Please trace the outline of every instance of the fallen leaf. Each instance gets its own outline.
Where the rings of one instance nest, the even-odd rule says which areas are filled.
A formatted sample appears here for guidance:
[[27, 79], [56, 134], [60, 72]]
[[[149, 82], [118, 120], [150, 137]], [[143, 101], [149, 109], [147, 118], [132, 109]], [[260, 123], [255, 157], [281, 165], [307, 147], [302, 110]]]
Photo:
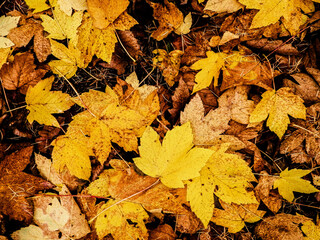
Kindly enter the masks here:
[[61, 92], [62, 91], [50, 91], [51, 86], [54, 80], [54, 77], [51, 77], [44, 80], [39, 81], [36, 86], [29, 88], [26, 94], [26, 100], [27, 106], [26, 108], [30, 111], [27, 119], [31, 125], [35, 121], [41, 124], [50, 125], [57, 127], [61, 127], [60, 126], [56, 119], [52, 115], [52, 113], [61, 113], [67, 110], [74, 104], [71, 100], [69, 95]]
[[12, 49], [10, 47], [8, 48], [0, 48], [0, 69], [1, 71], [1, 67], [6, 63], [8, 58], [11, 54], [12, 53]]
[[125, 80], [126, 82], [132, 86], [134, 90], [132, 91], [138, 91], [140, 95], [142, 100], [145, 100], [147, 97], [149, 95], [158, 88], [154, 87], [156, 86], [153, 86], [145, 84], [141, 86], [139, 85], [141, 84], [139, 81], [137, 76], [135, 72], [132, 72]]
[[149, 239], [167, 240], [174, 240], [176, 239], [176, 235], [171, 226], [167, 224], [162, 224], [164, 225], [159, 225], [156, 229], [152, 230], [149, 235]]
[[46, 196], [33, 199], [34, 205], [34, 221], [43, 231], [44, 235], [51, 239], [52, 235], [53, 236], [57, 237], [53, 239], [68, 239], [72, 238], [77, 239], [81, 238], [87, 235], [90, 231], [87, 221], [72, 196], [66, 196], [71, 194], [67, 187], [63, 185], [61, 191], [59, 191], [59, 195], [67, 195], [60, 198], [60, 202], [57, 197], [50, 197]]
[[0, 19], [0, 49], [2, 48], [6, 48], [10, 47], [15, 45], [14, 44], [10, 39], [4, 37], [7, 35], [8, 35], [10, 30], [15, 28], [16, 27], [17, 27], [20, 17], [7, 16], [1, 16]]
[[177, 34], [180, 35], [184, 34], [188, 34], [190, 31], [190, 29], [192, 25], [192, 16], [190, 12], [184, 19], [182, 24], [177, 28], [173, 31]]
[[263, 202], [273, 213], [277, 213], [281, 207], [282, 205], [282, 200], [280, 195], [279, 194], [272, 191], [274, 181], [278, 179], [274, 176], [269, 175], [266, 171], [261, 171], [260, 173], [261, 175], [259, 179], [258, 185], [254, 188], [255, 192], [258, 199], [263, 201]]
[[87, 1], [88, 7], [88, 11], [91, 16], [92, 16], [93, 20], [94, 27], [98, 28], [99, 29], [104, 29], [106, 28], [116, 20], [127, 8], [129, 4], [129, 0], [121, 0], [114, 2], [116, 1], [109, 0], [105, 1], [95, 0], [89, 0]]
[[45, 74], [48, 71], [40, 68], [36, 69], [37, 66], [34, 63], [34, 56], [30, 53], [27, 52], [25, 53], [15, 55], [13, 62], [3, 65], [0, 71], [0, 75], [2, 79], [2, 83], [4, 87], [9, 90], [14, 90], [18, 89], [22, 94], [26, 94], [27, 90], [29, 86], [35, 86], [41, 79]]
[[180, 78], [178, 87], [176, 88], [174, 93], [172, 97], [172, 109], [170, 109], [168, 110], [172, 117], [173, 118], [174, 118], [178, 115], [180, 111], [184, 106], [187, 102], [188, 98], [189, 100], [190, 94], [188, 88], [185, 82], [182, 78]]
[[99, 239], [101, 239], [110, 233], [115, 240], [130, 239], [130, 238], [135, 239], [141, 238], [148, 239], [148, 230], [146, 229], [145, 222], [149, 217], [146, 212], [140, 204], [125, 202], [118, 203], [114, 200], [110, 200], [99, 208], [98, 212], [104, 212], [98, 216], [94, 225], [98, 235]]
[[25, 0], [26, 4], [28, 5], [30, 9], [34, 9], [33, 13], [36, 13], [41, 12], [50, 8], [51, 7], [55, 7], [55, 0], [49, 0], [49, 4], [48, 6], [47, 1], [43, 0]]
[[239, 39], [240, 36], [236, 34], [234, 34], [228, 31], [226, 31], [221, 38], [220, 42], [219, 40], [219, 45], [223, 45], [228, 42], [235, 39]]
[[204, 9], [206, 11], [210, 11], [218, 13], [222, 13], [225, 12], [230, 13], [235, 12], [242, 8], [244, 6], [237, 1], [235, 0], [223, 0], [225, 1], [217, 0], [208, 0]]
[[301, 229], [303, 232], [307, 237], [303, 238], [306, 240], [313, 240], [320, 239], [320, 227], [319, 222], [316, 226], [310, 219], [310, 221], [304, 222], [302, 226], [301, 225]]
[[294, 196], [293, 191], [301, 193], [306, 193], [308, 194], [320, 191], [312, 185], [309, 181], [300, 178], [310, 173], [312, 171], [310, 170], [294, 169], [288, 170], [288, 168], [286, 169], [280, 173], [280, 175], [279, 179], [275, 180], [274, 183], [274, 188], [278, 188], [279, 194], [285, 199], [290, 202], [294, 201]]
[[70, 78], [75, 75], [76, 72], [78, 68], [82, 68], [86, 67], [85, 63], [83, 61], [80, 50], [74, 46], [71, 42], [69, 43], [68, 48], [63, 44], [53, 40], [50, 40], [52, 54], [60, 60], [53, 60], [49, 62], [49, 66], [51, 67], [52, 72], [59, 75], [59, 76], [63, 76], [67, 78]]
[[307, 21], [308, 17], [301, 12], [309, 13], [314, 11], [314, 5], [311, 0], [303, 1], [298, 0], [298, 1], [291, 0], [278, 2], [274, 2], [268, 1], [269, 2], [261, 1], [243, 0], [239, 0], [240, 3], [246, 5], [247, 8], [254, 9], [258, 9], [259, 11], [255, 16], [250, 27], [251, 28], [258, 28], [270, 25], [276, 23], [283, 16], [284, 24], [289, 31], [290, 31], [291, 35], [297, 34], [300, 26], [304, 24]]
[[242, 230], [243, 227], [245, 227], [245, 222], [252, 223], [262, 220], [263, 215], [267, 212], [258, 210], [259, 204], [241, 204], [243, 205], [232, 204], [230, 205], [220, 201], [221, 205], [224, 210], [222, 210], [215, 208], [213, 212], [213, 216], [211, 219], [215, 224], [223, 226], [228, 228], [228, 232], [232, 233], [236, 233]]
[[[25, 227], [18, 230], [12, 233], [11, 236], [13, 240], [22, 240], [26, 239], [43, 240], [49, 240], [49, 238], [46, 238], [44, 235], [43, 230], [39, 227], [34, 225], [30, 225], [27, 227]], [[2, 239], [4, 240], [8, 239], [6, 238], [7, 239]]]
[[139, 149], [140, 157], [134, 158], [134, 162], [139, 169], [147, 175], [154, 177], [160, 178], [161, 182], [165, 185], [172, 188], [184, 188], [183, 180], [187, 180], [199, 176], [199, 172], [213, 152], [211, 150], [200, 148], [193, 148], [193, 137], [190, 123], [186, 123], [181, 126], [177, 126], [172, 130], [167, 132], [161, 145], [158, 134], [150, 127], [147, 128], [140, 139], [141, 143]]
[[218, 84], [218, 80], [221, 68], [224, 66], [225, 60], [225, 58], [228, 56], [224, 53], [216, 53], [212, 51], [208, 51], [207, 53], [206, 51], [207, 58], [199, 60], [191, 66], [191, 69], [196, 70], [202, 70], [196, 74], [195, 81], [196, 83], [193, 89], [193, 90], [192, 94], [204, 88], [208, 87], [211, 83], [213, 78], [214, 78], [214, 86], [216, 87]]
[[37, 193], [38, 191], [47, 189], [51, 189], [53, 186], [52, 184], [46, 181], [41, 178], [22, 172], [30, 162], [30, 158], [33, 151], [33, 147], [27, 147], [11, 154], [6, 156], [0, 163], [0, 183], [1, 181], [0, 190], [0, 213], [10, 216], [8, 217], [19, 221], [24, 221], [27, 223], [31, 223], [33, 215], [33, 208], [29, 203], [26, 198], [30, 197]]
[[284, 134], [290, 121], [288, 114], [292, 116], [292, 117], [306, 119], [306, 109], [301, 98], [291, 92], [290, 88], [285, 87], [275, 91], [267, 91], [262, 94], [262, 100], [258, 103], [253, 111], [250, 116], [250, 123], [257, 123], [263, 121], [268, 117], [267, 124], [271, 131], [275, 132], [280, 139]]
[[229, 204], [233, 203], [240, 204], [256, 204], [258, 203], [254, 195], [253, 191], [248, 191], [252, 186], [249, 182], [256, 180], [250, 168], [245, 161], [235, 154], [226, 153], [229, 144], [224, 144], [219, 147], [212, 147], [213, 153], [206, 164], [200, 172], [200, 177], [195, 178], [188, 182], [187, 198], [190, 203], [192, 211], [200, 218], [205, 227], [208, 225], [214, 210], [214, 194], [223, 201]]
[[159, 69], [163, 71], [162, 74], [165, 80], [170, 87], [174, 85], [175, 81], [174, 81], [176, 76], [178, 75], [180, 67], [181, 57], [183, 54], [183, 52], [179, 50], [174, 50], [169, 53], [167, 53], [167, 51], [163, 49], [157, 49], [152, 52], [156, 55], [152, 60], [153, 61], [153, 65], [159, 67]]
[[298, 55], [299, 53], [299, 51], [294, 47], [293, 47], [291, 43], [288, 43], [284, 44], [282, 40], [277, 40], [269, 41], [268, 39], [264, 38], [260, 39], [255, 39], [247, 41], [246, 44], [251, 47], [256, 48], [262, 51], [271, 52], [277, 53], [283, 55]]
[[180, 120], [182, 124], [186, 123], [186, 122], [190, 121], [192, 128], [194, 137], [193, 141], [195, 145], [212, 145], [216, 140], [219, 135], [225, 132], [229, 127], [228, 123], [231, 117], [231, 113], [228, 108], [216, 108], [215, 110], [211, 110], [205, 117], [204, 114], [204, 107], [200, 97], [197, 93], [196, 95], [186, 106], [183, 112], [181, 112]]
[[80, 25], [82, 20], [83, 13], [81, 12], [76, 12], [71, 16], [69, 16], [65, 13], [57, 6], [52, 10], [54, 18], [52, 18], [47, 15], [42, 14], [40, 16], [43, 22], [42, 23], [42, 27], [43, 25], [45, 31], [49, 33], [48, 38], [60, 40], [69, 39], [72, 44], [76, 45], [78, 40], [77, 29]]
[[153, 9], [153, 18], [159, 22], [159, 26], [156, 31], [155, 31], [151, 34], [151, 38], [152, 37], [158, 41], [160, 41], [167, 37], [172, 31], [178, 28], [183, 24], [183, 15], [181, 11], [176, 7], [174, 3], [172, 3], [167, 0], [164, 0], [164, 4], [151, 2], [152, 1], [148, 2]]
[[293, 215], [281, 213], [274, 216], [266, 217], [255, 229], [255, 231], [259, 237], [263, 240], [275, 239], [290, 240], [294, 239], [297, 240], [303, 240], [304, 238], [302, 233], [298, 226], [300, 223], [304, 223], [310, 219], [306, 217], [299, 215]]
[[77, 11], [82, 11], [87, 10], [88, 7], [87, 4], [86, 0], [57, 0], [57, 4], [58, 4], [61, 10], [69, 16], [73, 15], [72, 14], [72, 11], [73, 9]]

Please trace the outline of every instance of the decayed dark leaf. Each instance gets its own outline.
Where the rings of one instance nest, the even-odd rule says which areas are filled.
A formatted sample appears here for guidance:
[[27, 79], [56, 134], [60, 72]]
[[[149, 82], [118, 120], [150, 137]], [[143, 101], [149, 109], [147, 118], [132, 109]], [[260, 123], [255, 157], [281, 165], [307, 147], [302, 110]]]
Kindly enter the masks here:
[[31, 155], [33, 151], [33, 147], [27, 147], [11, 154], [5, 157], [0, 163], [0, 213], [7, 215], [11, 218], [16, 220], [23, 221], [30, 223], [33, 217], [33, 208], [29, 203], [26, 198], [31, 196], [41, 190], [53, 188], [52, 184], [46, 181], [41, 178], [22, 172], [28, 164], [30, 160]]
[[276, 40], [268, 41], [270, 40], [263, 38], [265, 39], [253, 40], [247, 41], [246, 44], [251, 47], [256, 48], [262, 51], [269, 52], [276, 51], [274, 52], [280, 54], [285, 55], [298, 55], [299, 53], [299, 51], [289, 43], [283, 45], [283, 41], [281, 40]]
[[309, 220], [309, 218], [303, 216], [286, 214], [282, 213], [275, 216], [265, 218], [255, 229], [258, 236], [263, 240], [277, 239], [286, 240], [293, 240], [291, 239], [299, 240], [303, 240], [304, 238], [302, 233], [298, 226], [301, 223], [303, 223]]
[[22, 94], [26, 94], [26, 92], [29, 86], [33, 86], [37, 84], [45, 74], [48, 71], [44, 69], [36, 69], [37, 66], [34, 63], [34, 56], [30, 53], [27, 52], [25, 53], [15, 55], [13, 62], [4, 64], [0, 71], [0, 76], [2, 79], [3, 87], [9, 90], [14, 90], [18, 89]]

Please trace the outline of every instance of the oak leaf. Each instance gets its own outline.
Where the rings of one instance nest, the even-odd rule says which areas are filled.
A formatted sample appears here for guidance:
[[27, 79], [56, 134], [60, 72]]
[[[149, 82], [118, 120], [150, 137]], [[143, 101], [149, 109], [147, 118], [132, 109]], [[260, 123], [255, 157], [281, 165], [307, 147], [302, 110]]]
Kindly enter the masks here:
[[280, 139], [284, 134], [290, 121], [288, 115], [291, 115], [292, 117], [306, 119], [306, 108], [303, 103], [303, 100], [298, 96], [294, 94], [290, 91], [290, 88], [285, 87], [278, 90], [267, 91], [262, 94], [262, 100], [258, 103], [253, 111], [250, 116], [250, 123], [257, 123], [263, 121], [268, 117], [267, 124], [271, 131], [275, 132]]
[[10, 90], [14, 90], [18, 89], [22, 94], [26, 94], [27, 90], [29, 86], [35, 86], [41, 79], [45, 74], [48, 71], [40, 68], [36, 69], [37, 66], [34, 63], [34, 58], [32, 54], [27, 52], [28, 53], [24, 53], [15, 55], [13, 62], [5, 64], [0, 70], [0, 74], [4, 88]]
[[187, 198], [190, 203], [192, 211], [199, 217], [205, 226], [209, 223], [214, 207], [214, 194], [226, 203], [247, 204], [256, 204], [258, 203], [254, 195], [253, 191], [249, 191], [248, 189], [252, 188], [251, 181], [256, 181], [256, 180], [250, 168], [245, 161], [235, 154], [226, 153], [229, 144], [224, 144], [219, 147], [212, 147], [213, 153], [210, 158], [200, 172], [200, 177], [193, 179], [188, 183]]
[[245, 222], [252, 223], [256, 223], [254, 222], [260, 221], [265, 213], [265, 211], [258, 210], [259, 204], [244, 204], [240, 205], [234, 204], [227, 204], [221, 201], [220, 202], [224, 210], [222, 210], [215, 208], [213, 212], [213, 216], [211, 220], [218, 225], [220, 225], [228, 228], [228, 232], [233, 233], [239, 232], [245, 226]]
[[1, 181], [0, 190], [0, 213], [7, 215], [11, 218], [20, 221], [24, 221], [30, 223], [32, 219], [33, 215], [33, 208], [29, 203], [26, 198], [31, 196], [41, 190], [53, 188], [52, 184], [46, 181], [41, 178], [22, 172], [30, 162], [30, 158], [33, 151], [33, 147], [27, 147], [11, 154], [5, 157], [0, 163], [0, 183]]
[[218, 84], [218, 80], [221, 68], [223, 67], [225, 63], [225, 59], [228, 55], [224, 53], [216, 53], [212, 51], [208, 51], [207, 53], [206, 51], [207, 58], [203, 59], [200, 60], [194, 63], [191, 67], [191, 69], [196, 70], [202, 70], [196, 74], [195, 81], [196, 83], [193, 89], [193, 93], [194, 93], [204, 88], [208, 87], [211, 83], [213, 78], [214, 78], [214, 86], [216, 87]]
[[1, 16], [0, 19], [0, 49], [2, 48], [6, 48], [10, 47], [15, 45], [14, 44], [10, 39], [4, 37], [8, 35], [10, 30], [16, 27], [19, 21], [20, 17], [8, 16]]
[[54, 18], [52, 18], [47, 15], [42, 14], [40, 16], [43, 22], [42, 23], [42, 27], [43, 25], [45, 31], [49, 32], [48, 38], [51, 38], [59, 40], [70, 39], [70, 42], [76, 45], [78, 40], [77, 32], [77, 28], [80, 26], [82, 19], [83, 13], [81, 12], [76, 12], [71, 16], [66, 15], [58, 6], [53, 9], [53, 14]]
[[139, 149], [140, 157], [134, 158], [134, 162], [139, 169], [147, 175], [154, 177], [160, 178], [161, 182], [165, 185], [172, 188], [183, 188], [184, 186], [183, 180], [187, 180], [199, 176], [199, 172], [213, 152], [209, 149], [197, 148], [193, 148], [193, 135], [190, 123], [186, 123], [181, 126], [177, 126], [170, 131], [168, 131], [161, 144], [157, 133], [150, 127], [147, 128], [140, 139], [141, 143]]
[[295, 169], [289, 170], [288, 169], [288, 168], [286, 169], [280, 173], [280, 178], [274, 181], [274, 188], [278, 188], [280, 195], [288, 201], [291, 202], [293, 201], [294, 197], [293, 191], [303, 193], [308, 193], [306, 194], [312, 193], [320, 191], [312, 185], [309, 181], [300, 178], [310, 173], [312, 171], [310, 170]]
[[54, 80], [54, 77], [51, 77], [44, 80], [39, 81], [36, 86], [29, 88], [26, 94], [26, 99], [27, 107], [26, 107], [30, 112], [26, 119], [32, 124], [34, 120], [41, 124], [50, 125], [57, 127], [60, 127], [58, 121], [50, 114], [55, 113], [61, 113], [67, 110], [74, 104], [71, 100], [69, 95], [61, 92], [62, 91], [50, 91], [51, 86]]

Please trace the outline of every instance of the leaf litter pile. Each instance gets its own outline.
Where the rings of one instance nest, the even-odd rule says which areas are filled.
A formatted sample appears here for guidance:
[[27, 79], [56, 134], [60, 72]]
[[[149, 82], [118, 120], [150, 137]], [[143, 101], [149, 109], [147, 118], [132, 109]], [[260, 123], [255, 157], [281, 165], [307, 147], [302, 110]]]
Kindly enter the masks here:
[[318, 37], [320, 24], [320, 0], [187, 0], [183, 1], [119, 0], [12, 0], [0, 4], [0, 78], [1, 82], [0, 107], [0, 239], [267, 239], [320, 239], [320, 130], [320, 41]]

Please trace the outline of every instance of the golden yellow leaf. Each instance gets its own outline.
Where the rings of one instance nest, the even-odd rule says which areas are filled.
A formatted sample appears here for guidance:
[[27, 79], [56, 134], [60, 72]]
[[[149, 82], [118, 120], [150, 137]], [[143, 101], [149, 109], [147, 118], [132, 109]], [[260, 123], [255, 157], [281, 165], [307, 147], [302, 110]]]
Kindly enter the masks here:
[[101, 239], [110, 233], [115, 240], [132, 239], [148, 239], [148, 230], [146, 229], [145, 222], [149, 217], [147, 213], [140, 204], [125, 202], [118, 203], [114, 200], [109, 200], [106, 204], [102, 205], [98, 211], [98, 214], [103, 211], [103, 213], [98, 216], [94, 225], [98, 236], [100, 240]]
[[61, 10], [69, 16], [73, 15], [72, 14], [72, 9], [79, 11], [82, 11], [87, 10], [88, 7], [87, 4], [86, 0], [57, 0], [58, 5], [59, 5]]
[[282, 17], [285, 25], [292, 35], [297, 34], [300, 26], [304, 24], [307, 21], [308, 17], [302, 13], [309, 13], [313, 12], [315, 8], [312, 0], [294, 0], [280, 1], [248, 0], [239, 0], [240, 3], [246, 5], [247, 8], [254, 9], [258, 9], [259, 11], [254, 17], [250, 28], [258, 28], [274, 24]]
[[139, 149], [140, 157], [133, 159], [138, 168], [147, 175], [154, 177], [160, 178], [161, 182], [165, 185], [172, 188], [183, 188], [184, 186], [183, 180], [187, 180], [199, 176], [199, 172], [211, 155], [212, 151], [208, 149], [198, 148], [193, 148], [193, 136], [190, 123], [188, 122], [181, 126], [177, 126], [170, 131], [168, 131], [161, 144], [157, 133], [150, 127], [147, 128], [140, 139], [141, 143]]
[[4, 48], [8, 48], [12, 46], [14, 46], [14, 43], [9, 39], [4, 37], [7, 35], [8, 35], [10, 30], [17, 27], [20, 17], [8, 16], [1, 16], [0, 19], [0, 49]]
[[228, 232], [233, 233], [239, 232], [245, 226], [245, 222], [252, 223], [260, 221], [265, 213], [265, 211], [257, 210], [260, 204], [240, 204], [242, 205], [232, 204], [230, 205], [220, 201], [221, 205], [225, 210], [214, 209], [213, 216], [211, 220], [218, 225], [220, 225], [228, 228]]
[[183, 34], [188, 34], [190, 31], [190, 29], [192, 25], [192, 18], [191, 11], [184, 19], [182, 24], [174, 30], [175, 33], [180, 35]]
[[296, 118], [306, 119], [306, 108], [303, 103], [303, 101], [300, 97], [296, 95], [291, 92], [290, 88], [285, 87], [278, 90], [267, 91], [262, 94], [262, 99], [256, 106], [254, 110], [251, 114], [249, 119], [250, 123], [257, 123], [263, 121], [268, 117], [267, 124], [271, 131], [275, 132], [280, 139], [284, 134], [290, 121], [288, 114], [289, 115]]
[[110, 62], [117, 40], [115, 33], [115, 29], [124, 30], [128, 30], [137, 23], [131, 16], [124, 12], [116, 19], [114, 23], [104, 29], [100, 29], [94, 26], [94, 19], [90, 15], [86, 13], [83, 18], [83, 21], [81, 25], [78, 29], [79, 38], [77, 47], [81, 52], [83, 56], [85, 65], [91, 62], [92, 57], [95, 55], [103, 60], [103, 61]]
[[306, 234], [304, 235], [308, 236], [303, 239], [307, 240], [316, 240], [320, 239], [320, 226], [319, 222], [316, 226], [311, 220], [306, 222], [301, 226], [301, 230]]
[[30, 112], [26, 119], [32, 124], [34, 120], [41, 124], [50, 125], [57, 127], [60, 127], [58, 121], [50, 114], [55, 113], [61, 113], [70, 108], [74, 104], [71, 100], [69, 95], [61, 92], [62, 91], [50, 91], [51, 86], [53, 81], [54, 81], [54, 77], [50, 77], [37, 83], [37, 85], [33, 87], [29, 87], [26, 94], [26, 98], [27, 108]]
[[193, 89], [193, 93], [194, 93], [204, 88], [208, 87], [211, 83], [213, 78], [214, 78], [214, 86], [216, 87], [218, 84], [218, 80], [220, 71], [223, 66], [224, 66], [225, 61], [224, 59], [228, 56], [224, 53], [216, 53], [212, 51], [208, 51], [206, 54], [208, 58], [202, 59], [194, 63], [191, 67], [191, 69], [196, 70], [202, 70], [196, 74], [195, 81], [196, 83]]
[[50, 39], [52, 54], [60, 60], [53, 60], [49, 62], [49, 66], [51, 67], [52, 72], [59, 75], [60, 76], [65, 76], [66, 78], [70, 78], [75, 75], [76, 71], [77, 71], [78, 67], [83, 68], [87, 66], [85, 65], [84, 64], [83, 60], [81, 57], [81, 53], [79, 49], [77, 49], [70, 41], [68, 48], [65, 45], [51, 39]]
[[2, 66], [6, 63], [9, 56], [12, 52], [12, 50], [9, 46], [9, 48], [0, 48], [0, 70]]
[[292, 202], [294, 198], [294, 196], [293, 191], [303, 193], [308, 193], [306, 194], [312, 193], [320, 191], [312, 185], [309, 181], [300, 178], [310, 173], [312, 171], [310, 170], [295, 169], [289, 170], [288, 169], [288, 168], [286, 169], [280, 173], [280, 178], [274, 181], [274, 188], [278, 188], [278, 190], [281, 196], [290, 202]]
[[247, 204], [254, 204], [258, 203], [254, 195], [254, 191], [247, 190], [253, 187], [249, 182], [256, 180], [250, 168], [244, 160], [237, 155], [224, 152], [228, 149], [228, 144], [222, 144], [220, 148], [214, 147], [210, 149], [214, 150], [212, 155], [200, 172], [200, 177], [193, 179], [188, 183], [187, 198], [190, 203], [192, 211], [200, 218], [204, 225], [206, 227], [209, 222], [213, 212], [214, 206], [214, 194], [226, 203]]
[[63, 172], [65, 165], [71, 174], [77, 177], [88, 181], [91, 174], [91, 164], [89, 156], [92, 155], [91, 149], [88, 148], [88, 140], [85, 136], [81, 134], [75, 135], [69, 134], [71, 135], [66, 135], [60, 136], [51, 143], [54, 147], [52, 154], [53, 166], [58, 172]]
[[58, 6], [53, 9], [53, 14], [54, 18], [52, 18], [47, 15], [42, 14], [40, 16], [43, 22], [42, 23], [42, 27], [43, 25], [45, 31], [49, 32], [48, 38], [59, 39], [57, 40], [69, 39], [72, 44], [76, 45], [78, 40], [77, 32], [77, 28], [80, 26], [82, 19], [83, 13], [79, 11], [75, 12], [72, 16], [69, 16], [65, 13], [64, 13]]
[[116, 1], [112, 0], [107, 0], [103, 1], [97, 0], [88, 0], [88, 11], [92, 17], [94, 21], [94, 27], [101, 29], [105, 29], [106, 28], [116, 20], [127, 8], [129, 4], [129, 0], [120, 0]]
[[178, 74], [180, 69], [181, 56], [183, 55], [183, 52], [179, 50], [174, 50], [169, 53], [167, 53], [167, 51], [163, 49], [157, 49], [152, 52], [156, 55], [152, 60], [153, 61], [153, 65], [159, 67], [159, 69], [163, 71], [162, 74], [165, 80], [169, 86], [173, 86], [175, 82], [175, 78]]
[[49, 4], [51, 5], [48, 5], [46, 0], [25, 0], [26, 4], [28, 5], [30, 9], [34, 9], [33, 13], [36, 13], [41, 12], [50, 8], [51, 7], [55, 7], [56, 3], [56, 0], [49, 0]]
[[243, 5], [241, 4], [236, 0], [223, 0], [225, 1], [217, 0], [208, 0], [204, 9], [205, 10], [207, 10], [218, 13], [221, 13], [225, 12], [230, 13], [237, 11], [242, 8], [243, 8]]

